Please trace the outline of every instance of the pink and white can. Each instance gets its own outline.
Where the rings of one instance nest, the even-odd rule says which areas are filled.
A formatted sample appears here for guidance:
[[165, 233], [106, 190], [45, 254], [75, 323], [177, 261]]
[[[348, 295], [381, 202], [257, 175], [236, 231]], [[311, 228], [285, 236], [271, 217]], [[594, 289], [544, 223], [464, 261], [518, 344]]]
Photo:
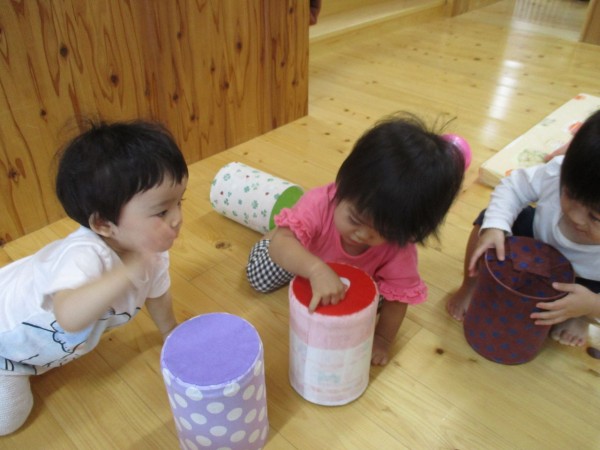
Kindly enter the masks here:
[[369, 275], [355, 267], [338, 263], [329, 263], [348, 287], [345, 298], [336, 305], [318, 306], [314, 312], [309, 312], [308, 307], [313, 293], [308, 280], [297, 276], [291, 281], [289, 291], [290, 319], [290, 365], [289, 376], [291, 385], [302, 397], [311, 402], [322, 405], [342, 405], [350, 402], [361, 396], [368, 386], [373, 339], [376, 320], [379, 294], [376, 285]]

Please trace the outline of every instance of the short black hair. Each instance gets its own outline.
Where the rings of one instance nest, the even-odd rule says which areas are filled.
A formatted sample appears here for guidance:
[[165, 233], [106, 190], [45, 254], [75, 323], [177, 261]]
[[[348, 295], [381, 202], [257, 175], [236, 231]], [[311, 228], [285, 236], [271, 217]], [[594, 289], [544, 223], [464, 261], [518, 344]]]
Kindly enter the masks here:
[[575, 134], [567, 149], [561, 168], [561, 175], [560, 179], [561, 189], [565, 189], [568, 196], [595, 211], [600, 213], [600, 109], [589, 116]]
[[108, 123], [104, 122], [89, 123], [89, 129], [73, 139], [58, 153], [59, 161], [55, 187], [57, 195], [67, 215], [80, 224], [89, 228], [89, 220], [94, 214], [117, 225], [122, 208], [135, 195], [159, 185], [168, 177], [174, 183], [179, 183], [188, 176], [188, 169], [183, 155], [169, 132], [160, 124], [141, 121]]
[[410, 242], [423, 243], [431, 235], [437, 236], [437, 231], [460, 189], [464, 177], [465, 161], [463, 154], [456, 146], [435, 132], [428, 129], [422, 120], [413, 114], [403, 113], [386, 118], [364, 133], [355, 144], [352, 151], [340, 168], [336, 178], [336, 202], [346, 200], [353, 204], [359, 213], [371, 219], [375, 230], [386, 240], [403, 246]]

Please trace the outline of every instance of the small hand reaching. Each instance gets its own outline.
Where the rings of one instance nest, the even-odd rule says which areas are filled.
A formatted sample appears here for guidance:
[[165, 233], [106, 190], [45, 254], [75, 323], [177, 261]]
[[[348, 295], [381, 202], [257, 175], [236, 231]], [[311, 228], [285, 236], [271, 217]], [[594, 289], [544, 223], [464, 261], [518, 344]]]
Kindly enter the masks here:
[[468, 271], [470, 276], [477, 276], [477, 263], [480, 257], [490, 248], [495, 248], [497, 257], [502, 262], [505, 258], [505, 248], [504, 244], [505, 240], [505, 232], [502, 230], [494, 228], [489, 228], [482, 231], [469, 263]]
[[309, 305], [309, 311], [313, 312], [320, 303], [324, 305], [336, 304], [344, 298], [346, 290], [345, 286], [342, 282], [337, 274], [327, 264], [323, 263], [315, 267], [311, 272], [309, 279], [311, 286], [313, 295]]

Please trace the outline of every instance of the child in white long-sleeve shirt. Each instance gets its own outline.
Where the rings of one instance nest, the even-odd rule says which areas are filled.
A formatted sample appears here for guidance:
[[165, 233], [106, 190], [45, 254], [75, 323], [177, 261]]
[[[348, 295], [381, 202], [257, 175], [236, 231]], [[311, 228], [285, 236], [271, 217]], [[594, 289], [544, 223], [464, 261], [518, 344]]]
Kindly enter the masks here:
[[582, 346], [586, 343], [589, 320], [597, 321], [600, 316], [600, 217], [600, 110], [590, 116], [576, 133], [563, 156], [557, 156], [546, 164], [524, 169], [515, 170], [496, 187], [488, 207], [475, 222], [466, 250], [464, 276], [461, 287], [449, 300], [447, 305], [449, 313], [457, 320], [462, 320], [468, 309], [476, 282], [476, 266], [479, 259], [488, 248], [495, 248], [499, 259], [503, 261], [505, 254], [504, 242], [507, 234], [533, 237], [555, 247], [569, 259], [576, 273], [576, 282], [572, 284], [554, 283], [553, 288], [568, 294], [555, 302], [541, 302], [536, 305], [543, 311], [532, 313], [531, 317], [537, 325], [552, 325], [551, 336], [556, 340], [566, 345]]

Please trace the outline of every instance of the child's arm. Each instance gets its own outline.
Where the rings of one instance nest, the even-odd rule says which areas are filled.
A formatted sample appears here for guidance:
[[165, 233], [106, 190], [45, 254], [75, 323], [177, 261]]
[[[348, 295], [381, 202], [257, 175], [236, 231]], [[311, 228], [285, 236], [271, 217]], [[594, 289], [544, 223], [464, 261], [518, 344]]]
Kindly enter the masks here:
[[561, 161], [558, 157], [556, 160], [546, 164], [515, 170], [501, 180], [492, 193], [482, 224], [482, 229], [496, 228], [510, 234], [514, 223], [520, 212], [529, 204], [537, 202], [546, 190], [548, 179], [559, 184]]
[[372, 355], [371, 364], [376, 365], [383, 365], [387, 364], [389, 356], [388, 355], [389, 350], [404, 319], [407, 309], [407, 304], [402, 302], [394, 301], [384, 301], [380, 311], [379, 319], [375, 331]]
[[165, 340], [168, 335], [177, 325], [172, 306], [172, 300], [170, 291], [167, 291], [166, 293], [159, 297], [147, 299], [146, 304], [147, 309], [151, 317]]
[[336, 304], [345, 296], [345, 287], [336, 273], [322, 260], [304, 248], [289, 228], [285, 227], [278, 227], [273, 234], [269, 247], [269, 253], [273, 261], [284, 269], [290, 272], [308, 279], [310, 282], [313, 294], [309, 307], [310, 312], [314, 310], [320, 302], [324, 304]]
[[558, 291], [567, 292], [566, 296], [558, 300], [551, 302], [541, 302], [536, 304], [537, 307], [546, 311], [533, 313], [529, 316], [535, 320], [535, 325], [552, 325], [563, 322], [567, 319], [586, 316], [594, 319], [600, 317], [600, 294], [594, 293], [585, 287], [579, 284], [557, 283], [553, 283], [553, 287]]
[[100, 277], [74, 289], [69, 289], [57, 292], [53, 296], [53, 303], [54, 313], [58, 322], [62, 329], [68, 332], [76, 332], [84, 329], [102, 317], [114, 302], [121, 298], [134, 282], [131, 281], [144, 276], [146, 266], [149, 262], [150, 255], [136, 255], [129, 258], [123, 265], [105, 273]]

